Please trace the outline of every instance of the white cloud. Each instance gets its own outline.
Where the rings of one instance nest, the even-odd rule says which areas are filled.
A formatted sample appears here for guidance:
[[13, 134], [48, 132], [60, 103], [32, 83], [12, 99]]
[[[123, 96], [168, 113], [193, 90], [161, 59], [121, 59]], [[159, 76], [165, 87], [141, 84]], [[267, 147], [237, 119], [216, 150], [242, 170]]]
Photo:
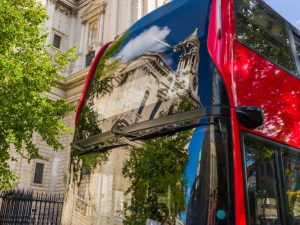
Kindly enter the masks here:
[[296, 24], [300, 24], [300, 19], [296, 21]]
[[128, 42], [123, 48], [117, 55], [116, 58], [121, 58], [122, 63], [123, 63], [127, 62], [148, 51], [161, 51], [166, 48], [168, 48], [168, 44], [164, 44], [165, 39], [168, 35], [170, 33], [170, 29], [166, 26], [166, 27], [161, 28], [155, 25], [148, 28], [150, 29], [145, 30], [136, 37]]

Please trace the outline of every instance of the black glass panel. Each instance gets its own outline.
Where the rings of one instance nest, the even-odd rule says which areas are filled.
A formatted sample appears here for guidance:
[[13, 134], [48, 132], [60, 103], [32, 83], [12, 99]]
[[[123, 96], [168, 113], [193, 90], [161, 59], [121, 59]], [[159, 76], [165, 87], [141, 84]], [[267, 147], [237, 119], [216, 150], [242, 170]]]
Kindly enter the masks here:
[[237, 37], [240, 41], [264, 56], [268, 58], [277, 64], [285, 68], [294, 74], [298, 74], [295, 64], [290, 45], [287, 32], [285, 26], [285, 22], [283, 21], [274, 13], [258, 0], [238, 0], [236, 5], [237, 9], [236, 26]]
[[[228, 141], [228, 126], [222, 121], [219, 127], [213, 125], [197, 129], [191, 141], [191, 144], [195, 143], [196, 137], [199, 144], [189, 147], [189, 163], [186, 170], [187, 186], [186, 200], [187, 204], [186, 214], [183, 215], [179, 218], [185, 218], [184, 224], [191, 225], [214, 225], [216, 224], [229, 225], [233, 224], [233, 207], [232, 203], [233, 199], [232, 192], [232, 169], [229, 164], [232, 160], [231, 147]], [[197, 165], [194, 172], [192, 172], [193, 165]], [[195, 160], [197, 164], [193, 163]]]
[[61, 41], [61, 36], [60, 36], [56, 34], [54, 34], [53, 42], [53, 46], [56, 48], [60, 49]]
[[292, 151], [284, 150], [283, 153], [283, 161], [285, 180], [286, 185], [285, 190], [286, 188], [286, 194], [288, 205], [288, 209], [290, 220], [290, 224], [296, 225], [300, 225], [300, 153]]
[[203, 225], [233, 225], [233, 219], [232, 170], [231, 166], [232, 158], [231, 144], [229, 137], [229, 121], [218, 119], [212, 119], [211, 124], [201, 126], [193, 130], [182, 131], [173, 135], [159, 137], [144, 141], [138, 145], [129, 148], [130, 156], [126, 162], [123, 171], [124, 175], [131, 180], [130, 190], [132, 195], [131, 201], [125, 208], [127, 216], [125, 220], [128, 224], [146, 224], [147, 218], [160, 224]]
[[246, 171], [247, 185], [250, 220], [250, 225], [266, 225], [270, 224], [275, 225], [281, 225], [279, 208], [278, 185], [276, 175], [277, 174], [275, 164], [275, 153], [276, 147], [265, 142], [254, 139], [254, 138], [247, 137], [244, 139], [245, 161]]
[[43, 182], [44, 165], [45, 164], [40, 163], [36, 163], [34, 178], [34, 181], [33, 182], [37, 184], [42, 184]]
[[89, 53], [86, 55], [86, 62], [85, 66], [87, 67], [90, 66], [95, 56], [95, 51], [93, 51]]

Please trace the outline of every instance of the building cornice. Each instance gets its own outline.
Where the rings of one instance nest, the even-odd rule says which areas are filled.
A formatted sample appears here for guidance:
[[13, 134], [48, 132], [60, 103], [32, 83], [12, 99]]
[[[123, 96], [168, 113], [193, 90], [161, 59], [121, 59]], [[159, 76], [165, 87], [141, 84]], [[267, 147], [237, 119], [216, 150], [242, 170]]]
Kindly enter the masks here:
[[90, 68], [87, 68], [73, 74], [69, 75], [65, 81], [56, 81], [56, 87], [61, 89], [65, 91], [67, 91], [84, 83], [86, 78], [87, 73], [89, 69]]
[[83, 13], [81, 17], [82, 23], [84, 23], [91, 20], [95, 17], [101, 15], [99, 14], [104, 13], [106, 7], [106, 3], [102, 2], [91, 2], [91, 3], [86, 9]]
[[63, 81], [56, 81], [55, 83], [55, 87], [52, 89], [51, 94], [53, 94], [64, 100], [69, 102], [73, 102], [77, 101], [80, 97], [81, 95], [82, 89], [84, 85], [89, 68], [86, 68], [67, 77], [67, 79]]

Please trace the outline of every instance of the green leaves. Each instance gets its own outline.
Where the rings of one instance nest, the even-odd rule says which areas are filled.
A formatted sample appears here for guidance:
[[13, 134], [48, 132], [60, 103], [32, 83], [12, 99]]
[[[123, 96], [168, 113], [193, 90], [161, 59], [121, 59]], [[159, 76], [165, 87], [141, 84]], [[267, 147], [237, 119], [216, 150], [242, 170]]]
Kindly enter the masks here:
[[173, 224], [172, 222], [177, 216], [181, 212], [185, 211], [184, 192], [185, 182], [183, 178], [184, 170], [188, 159], [187, 148], [191, 134], [191, 129], [171, 136], [161, 137], [145, 141], [141, 148], [133, 148], [130, 153], [130, 158], [125, 164], [123, 170], [123, 174], [130, 179], [131, 185], [128, 191], [132, 196], [131, 203], [126, 205], [127, 214], [125, 218], [124, 224], [130, 225], [145, 224], [148, 217], [166, 224]]
[[58, 73], [74, 58], [74, 48], [65, 54], [60, 52], [51, 57], [49, 54], [49, 48], [46, 44], [46, 35], [42, 29], [44, 21], [47, 17], [44, 7], [35, 0], [0, 0], [0, 106], [0, 189], [11, 187], [16, 179], [16, 177], [9, 169], [8, 160], [12, 159], [9, 148], [10, 146], [14, 146], [17, 153], [29, 160], [39, 157], [38, 149], [32, 141], [33, 132], [37, 132], [47, 144], [55, 150], [64, 148], [59, 141], [59, 138], [62, 133], [68, 130], [61, 120], [68, 112], [74, 109], [74, 107], [60, 99], [50, 100], [44, 93], [49, 92], [56, 82], [65, 78]]

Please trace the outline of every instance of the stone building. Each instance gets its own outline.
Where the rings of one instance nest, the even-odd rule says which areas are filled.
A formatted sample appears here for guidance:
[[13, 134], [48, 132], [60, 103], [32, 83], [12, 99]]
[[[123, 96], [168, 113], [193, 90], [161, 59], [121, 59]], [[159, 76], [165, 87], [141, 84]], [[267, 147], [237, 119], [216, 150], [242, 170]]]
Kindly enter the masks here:
[[[67, 75], [67, 79], [63, 82], [59, 82], [47, 96], [51, 99], [61, 99], [76, 104], [79, 100], [84, 82], [90, 65], [96, 53], [101, 47], [104, 44], [115, 39], [115, 37], [124, 32], [127, 28], [144, 15], [167, 2], [166, 0], [38, 0], [44, 5], [50, 18], [45, 23], [44, 28], [49, 34], [47, 40], [48, 43], [53, 45], [51, 51], [65, 51], [69, 49], [73, 46], [76, 46], [78, 59], [69, 65], [63, 73]], [[41, 159], [33, 160], [29, 163], [23, 159], [11, 149], [12, 153], [16, 155], [16, 161], [10, 162], [11, 169], [18, 175], [19, 179], [18, 187], [51, 193], [65, 193], [70, 162], [70, 144], [73, 138], [73, 134], [66, 134], [61, 137], [61, 141], [65, 147], [64, 151], [56, 152], [44, 143], [39, 135], [35, 134], [33, 138], [34, 142], [40, 150]], [[74, 130], [74, 113], [70, 113], [63, 121]], [[111, 178], [105, 177], [109, 182]]]

